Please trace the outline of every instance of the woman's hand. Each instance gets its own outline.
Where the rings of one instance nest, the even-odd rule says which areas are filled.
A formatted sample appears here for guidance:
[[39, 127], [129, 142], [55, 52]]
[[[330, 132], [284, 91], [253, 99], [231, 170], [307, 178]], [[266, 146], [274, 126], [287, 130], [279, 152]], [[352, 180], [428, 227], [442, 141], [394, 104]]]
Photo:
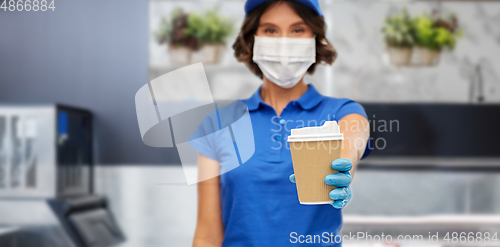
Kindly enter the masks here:
[[348, 159], [344, 158], [334, 160], [331, 164], [332, 169], [339, 171], [338, 173], [334, 173], [326, 176], [324, 180], [326, 184], [338, 187], [329, 193], [329, 197], [334, 201], [331, 205], [335, 208], [340, 209], [344, 207], [350, 200], [352, 196], [351, 192], [350, 185], [352, 178], [350, 171], [353, 166], [352, 162]]
[[[331, 205], [335, 208], [340, 209], [344, 207], [350, 200], [352, 196], [351, 192], [350, 185], [352, 178], [350, 171], [353, 167], [353, 163], [348, 159], [344, 158], [340, 158], [333, 161], [331, 164], [331, 168], [340, 172], [327, 175], [324, 179], [326, 184], [331, 185], [338, 187], [329, 193], [329, 197], [334, 201]], [[291, 182], [295, 183], [295, 176], [293, 173], [289, 178]]]
[[[365, 116], [358, 114], [349, 114], [340, 119], [339, 124], [340, 131], [344, 136], [341, 153], [341, 158], [334, 160], [331, 164], [332, 169], [339, 171], [338, 173], [334, 173], [326, 176], [324, 180], [326, 184], [327, 184], [339, 187], [333, 190], [329, 193], [329, 197], [333, 200], [332, 206], [339, 209], [343, 208], [350, 200], [352, 196], [351, 193], [350, 184], [355, 171], [356, 164], [364, 154], [369, 135], [369, 123]], [[295, 175], [293, 174], [289, 177], [291, 181], [295, 183]]]

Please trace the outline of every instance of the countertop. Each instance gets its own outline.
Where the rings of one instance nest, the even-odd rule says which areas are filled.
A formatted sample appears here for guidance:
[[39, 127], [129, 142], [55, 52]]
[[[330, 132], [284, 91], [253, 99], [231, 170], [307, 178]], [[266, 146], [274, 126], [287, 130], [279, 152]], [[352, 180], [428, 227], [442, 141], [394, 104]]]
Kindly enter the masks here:
[[[453, 231], [484, 231], [494, 229], [500, 231], [500, 193], [495, 189], [500, 187], [500, 173], [487, 172], [470, 174], [461, 172], [437, 173], [430, 171], [383, 171], [359, 169], [353, 181], [353, 199], [343, 211], [344, 219], [343, 233], [360, 231], [375, 234], [382, 232], [389, 234], [414, 234], [432, 231], [440, 232]], [[181, 166], [120, 166], [101, 166], [96, 169], [96, 192], [107, 197], [117, 220], [127, 236], [128, 241], [120, 246], [190, 246], [196, 225], [197, 189], [196, 185], [187, 185]], [[450, 161], [443, 161], [443, 165]]]

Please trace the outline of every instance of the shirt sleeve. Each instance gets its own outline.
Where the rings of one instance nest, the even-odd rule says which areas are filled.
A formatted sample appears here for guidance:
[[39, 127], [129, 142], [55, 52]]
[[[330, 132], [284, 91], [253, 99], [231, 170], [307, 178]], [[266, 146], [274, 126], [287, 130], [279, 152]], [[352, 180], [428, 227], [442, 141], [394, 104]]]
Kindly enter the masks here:
[[[368, 119], [367, 115], [363, 107], [358, 103], [352, 100], [348, 99], [342, 99], [343, 101], [337, 111], [336, 115], [336, 119], [339, 120], [346, 116], [350, 114], [359, 114], [363, 116]], [[371, 152], [373, 148], [372, 142], [370, 137], [369, 137], [364, 153], [361, 159], [363, 159], [367, 157]]]
[[216, 133], [215, 133], [218, 129], [218, 125], [214, 125], [214, 119], [210, 115], [205, 118], [193, 133], [188, 142], [197, 152], [209, 158], [214, 160], [219, 161], [216, 149]]
[[338, 109], [336, 115], [336, 119], [340, 120], [341, 119], [347, 115], [352, 114], [359, 114], [363, 116], [368, 119], [368, 118], [364, 109], [360, 104], [352, 100], [348, 99], [341, 99], [344, 101], [340, 104], [342, 104]]

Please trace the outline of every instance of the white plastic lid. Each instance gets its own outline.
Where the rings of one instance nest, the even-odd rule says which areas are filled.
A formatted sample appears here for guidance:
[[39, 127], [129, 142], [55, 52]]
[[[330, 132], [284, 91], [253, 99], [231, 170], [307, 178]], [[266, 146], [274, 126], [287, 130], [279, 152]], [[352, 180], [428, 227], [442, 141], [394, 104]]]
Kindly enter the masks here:
[[339, 127], [336, 121], [326, 121], [322, 126], [314, 127], [307, 127], [295, 129], [291, 129], [291, 134], [288, 138], [287, 142], [298, 142], [313, 141], [336, 140], [343, 140], [343, 135], [344, 134], [340, 133]]

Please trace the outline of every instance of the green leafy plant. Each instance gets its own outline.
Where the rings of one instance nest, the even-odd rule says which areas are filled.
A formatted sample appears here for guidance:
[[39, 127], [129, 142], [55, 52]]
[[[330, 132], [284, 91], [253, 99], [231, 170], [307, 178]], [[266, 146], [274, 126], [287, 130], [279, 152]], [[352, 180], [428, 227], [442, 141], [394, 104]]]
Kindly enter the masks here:
[[203, 44], [208, 43], [215, 43], [221, 44], [226, 43], [226, 40], [233, 30], [234, 22], [228, 18], [220, 15], [214, 10], [208, 10], [201, 14], [197, 13], [193, 13], [189, 15], [188, 22], [188, 28], [186, 33], [195, 37]]
[[188, 21], [189, 15], [184, 12], [182, 8], [178, 8], [171, 12], [171, 18], [162, 17], [160, 21], [159, 28], [154, 33], [155, 36], [159, 44], [167, 43], [175, 47], [188, 47], [192, 49], [197, 49], [199, 45], [197, 38], [192, 35], [188, 32]]
[[385, 40], [386, 44], [392, 47], [408, 48], [414, 46], [413, 27], [413, 23], [408, 13], [407, 9], [402, 9], [401, 13], [390, 16], [385, 19], [385, 24], [382, 30]]
[[154, 35], [159, 44], [167, 43], [170, 45], [177, 47], [188, 47], [194, 50], [198, 49], [202, 45], [208, 43], [225, 43], [227, 38], [231, 33], [233, 29], [234, 23], [233, 21], [220, 15], [215, 10], [209, 10], [203, 13], [193, 13], [187, 14], [180, 8], [178, 8], [171, 13], [170, 19], [163, 17], [160, 21], [159, 28], [154, 33]]
[[414, 20], [415, 34], [414, 32], [415, 41], [418, 46], [424, 47], [430, 50], [440, 51], [444, 48], [454, 49], [458, 39], [463, 36], [463, 30], [458, 28], [458, 23], [456, 15], [452, 14], [447, 18], [442, 18], [437, 15], [437, 12], [433, 12], [432, 15], [424, 14], [415, 17]]

